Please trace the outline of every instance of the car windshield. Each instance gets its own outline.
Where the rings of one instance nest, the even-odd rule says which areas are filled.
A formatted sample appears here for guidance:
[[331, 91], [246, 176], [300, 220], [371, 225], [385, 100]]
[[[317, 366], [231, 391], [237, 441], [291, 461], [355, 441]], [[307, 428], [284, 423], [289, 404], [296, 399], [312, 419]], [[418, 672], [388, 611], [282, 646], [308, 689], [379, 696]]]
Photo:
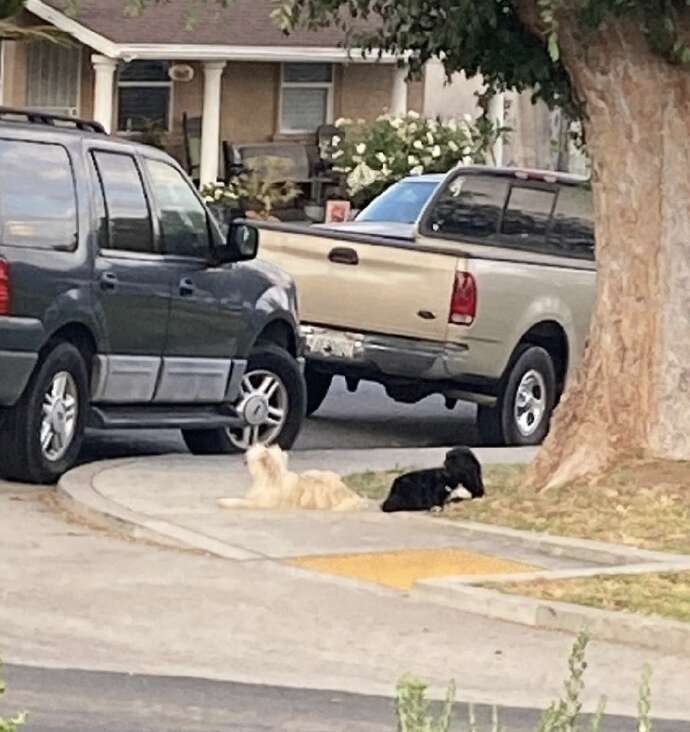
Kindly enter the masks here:
[[404, 181], [396, 183], [375, 199], [357, 216], [357, 221], [415, 223], [419, 216], [424, 206], [438, 185], [436, 181], [430, 180], [428, 181]]

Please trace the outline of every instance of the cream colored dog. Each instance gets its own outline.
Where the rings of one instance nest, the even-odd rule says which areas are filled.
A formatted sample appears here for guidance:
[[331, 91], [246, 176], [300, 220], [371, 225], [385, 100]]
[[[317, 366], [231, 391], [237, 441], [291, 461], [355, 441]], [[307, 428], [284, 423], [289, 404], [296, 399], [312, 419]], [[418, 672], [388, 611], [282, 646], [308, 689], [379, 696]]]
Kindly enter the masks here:
[[336, 473], [327, 471], [308, 471], [298, 474], [288, 470], [288, 456], [277, 446], [266, 447], [261, 444], [249, 449], [246, 455], [247, 464], [253, 483], [245, 498], [218, 498], [218, 504], [225, 508], [286, 509], [294, 508], [339, 511], [357, 510], [366, 506], [366, 501], [346, 486]]

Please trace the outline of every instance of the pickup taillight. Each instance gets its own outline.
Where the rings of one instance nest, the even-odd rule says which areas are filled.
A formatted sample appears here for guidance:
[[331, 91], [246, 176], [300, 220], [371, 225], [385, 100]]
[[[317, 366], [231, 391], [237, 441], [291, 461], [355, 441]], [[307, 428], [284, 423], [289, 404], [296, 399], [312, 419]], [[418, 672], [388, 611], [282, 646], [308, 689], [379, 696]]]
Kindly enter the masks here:
[[7, 261], [0, 259], [0, 315], [10, 315], [10, 280], [9, 265]]
[[451, 302], [449, 322], [455, 324], [465, 325], [469, 326], [473, 323], [476, 315], [477, 301], [477, 291], [476, 282], [473, 276], [467, 272], [457, 272]]

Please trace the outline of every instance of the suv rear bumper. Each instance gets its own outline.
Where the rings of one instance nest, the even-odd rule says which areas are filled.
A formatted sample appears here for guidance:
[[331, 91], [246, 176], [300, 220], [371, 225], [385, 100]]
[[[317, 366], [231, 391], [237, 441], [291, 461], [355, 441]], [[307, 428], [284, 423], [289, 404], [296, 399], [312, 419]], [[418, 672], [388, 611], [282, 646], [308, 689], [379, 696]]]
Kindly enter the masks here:
[[0, 406], [12, 406], [18, 401], [26, 386], [38, 359], [38, 353], [43, 345], [45, 332], [41, 321], [36, 319], [12, 316], [0, 316]]
[[26, 387], [38, 359], [37, 353], [0, 350], [0, 406], [12, 406], [17, 402]]

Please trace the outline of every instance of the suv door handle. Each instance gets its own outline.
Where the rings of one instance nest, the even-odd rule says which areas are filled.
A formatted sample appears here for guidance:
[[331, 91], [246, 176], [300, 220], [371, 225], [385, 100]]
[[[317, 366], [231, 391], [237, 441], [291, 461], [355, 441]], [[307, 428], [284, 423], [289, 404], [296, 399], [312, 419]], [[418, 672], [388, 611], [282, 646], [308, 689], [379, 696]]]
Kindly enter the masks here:
[[191, 296], [195, 293], [195, 284], [191, 278], [183, 278], [179, 284], [179, 292], [180, 296], [186, 297]]
[[336, 247], [330, 251], [328, 258], [331, 262], [349, 265], [359, 265], [359, 260], [357, 252], [353, 249], [348, 247]]
[[102, 290], [112, 291], [117, 289], [118, 282], [118, 278], [116, 274], [112, 272], [106, 272], [101, 275], [100, 280], [100, 286]]

